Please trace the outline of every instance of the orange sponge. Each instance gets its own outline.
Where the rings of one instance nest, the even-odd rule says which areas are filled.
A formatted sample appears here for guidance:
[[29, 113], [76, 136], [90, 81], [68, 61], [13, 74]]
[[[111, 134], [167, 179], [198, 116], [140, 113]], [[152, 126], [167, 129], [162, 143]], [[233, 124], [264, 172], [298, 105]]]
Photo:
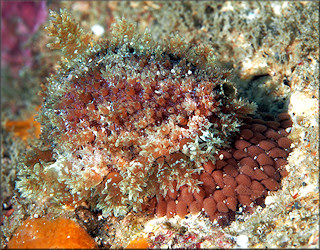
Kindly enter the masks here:
[[125, 249], [145, 249], [149, 248], [150, 245], [149, 244], [146, 238], [142, 237], [143, 238], [138, 238], [129, 242], [129, 244], [127, 245]]
[[81, 249], [92, 249], [97, 248], [95, 241], [90, 237], [86, 231], [75, 222], [69, 219], [61, 218], [53, 220], [49, 220], [45, 218], [33, 219], [27, 219], [16, 231], [13, 236], [10, 240], [8, 244], [8, 249], [18, 248], [29, 249], [54, 249], [58, 248]]
[[[19, 137], [25, 141], [29, 138], [39, 138], [40, 136], [41, 131], [41, 127], [40, 123], [35, 120], [35, 115], [33, 115], [26, 120], [8, 121], [5, 124], [5, 126], [6, 130], [14, 133], [14, 136]], [[37, 112], [40, 108], [40, 106], [39, 105], [36, 109]]]

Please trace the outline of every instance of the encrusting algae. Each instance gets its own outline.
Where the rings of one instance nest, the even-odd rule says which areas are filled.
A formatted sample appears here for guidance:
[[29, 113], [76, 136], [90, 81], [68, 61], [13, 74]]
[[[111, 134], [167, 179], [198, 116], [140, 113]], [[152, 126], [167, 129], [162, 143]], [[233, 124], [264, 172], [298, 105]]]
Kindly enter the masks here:
[[[155, 42], [147, 31], [143, 34], [138, 33], [135, 26], [123, 19], [113, 25], [110, 39], [95, 41], [90, 35], [86, 35], [63, 9], [60, 14], [51, 11], [51, 24], [47, 29], [56, 40], [48, 46], [62, 51], [62, 58], [57, 73], [49, 78], [41, 94], [44, 100], [38, 119], [42, 127], [40, 140], [47, 145], [45, 153], [39, 151], [32, 159], [28, 159], [19, 174], [17, 186], [22, 195], [33, 200], [46, 200], [53, 204], [77, 206], [85, 202], [94, 210], [102, 210], [103, 215], [125, 216], [130, 210], [140, 211], [147, 206], [156, 208], [158, 215], [171, 217], [176, 214], [182, 217], [189, 212], [199, 212], [203, 207], [211, 219], [236, 211], [239, 204], [248, 206], [257, 199], [266, 196], [266, 191], [279, 189], [280, 174], [291, 143], [284, 137], [288, 134], [282, 131], [291, 125], [280, 126], [280, 122], [286, 120], [280, 117], [279, 122], [256, 120], [246, 117], [255, 111], [255, 104], [238, 99], [235, 87], [228, 79], [230, 72], [218, 66], [212, 49], [184, 43], [183, 39], [175, 35], [164, 41]], [[240, 140], [236, 146], [239, 152], [223, 150], [230, 148], [236, 137]], [[283, 147], [278, 149], [281, 137]], [[283, 158], [281, 164], [274, 163]], [[279, 127], [283, 134], [276, 132]], [[258, 147], [263, 140], [264, 146]]]

